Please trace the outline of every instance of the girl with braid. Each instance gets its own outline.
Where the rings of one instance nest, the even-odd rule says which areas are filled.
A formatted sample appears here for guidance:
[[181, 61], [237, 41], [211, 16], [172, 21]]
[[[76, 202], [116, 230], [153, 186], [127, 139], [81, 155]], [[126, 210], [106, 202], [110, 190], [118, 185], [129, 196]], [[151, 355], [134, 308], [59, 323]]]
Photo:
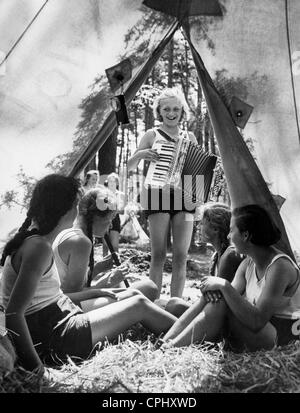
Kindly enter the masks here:
[[[81, 305], [83, 310], [87, 311], [93, 308], [98, 308], [114, 301], [123, 299], [141, 292], [153, 302], [157, 293], [157, 288], [153, 281], [148, 280], [134, 282], [129, 289], [115, 288], [109, 291], [106, 287], [111, 288], [123, 281], [125, 277], [129, 272], [128, 266], [124, 264], [108, 272], [113, 266], [113, 262], [111, 256], [104, 260], [96, 263], [94, 261], [94, 237], [103, 237], [110, 225], [114, 216], [117, 212], [115, 203], [107, 204], [108, 210], [98, 209], [102, 201], [108, 194], [113, 201], [116, 201], [116, 197], [110, 190], [100, 184], [97, 188], [92, 189], [85, 193], [79, 203], [78, 214], [72, 228], [68, 228], [59, 233], [52, 245], [55, 261], [61, 281], [61, 287], [64, 293], [68, 294], [82, 291], [80, 302], [75, 302]], [[107, 293], [112, 292], [104, 297], [99, 298], [97, 292], [99, 288], [106, 288]], [[88, 288], [93, 278], [97, 278], [98, 274], [106, 271], [107, 273], [99, 279], [92, 287]], [[74, 302], [74, 293], [71, 298]], [[111, 212], [109, 207], [113, 207]]]
[[[79, 193], [79, 184], [74, 178], [51, 174], [37, 182], [32, 195], [26, 220], [15, 237], [6, 244], [1, 261], [4, 266], [1, 281], [1, 293], [6, 313], [6, 324], [16, 348], [19, 361], [25, 369], [31, 370], [38, 369], [46, 373], [43, 362], [57, 359], [64, 362], [68, 356], [79, 359], [86, 359], [90, 354], [97, 343], [113, 339], [137, 322], [141, 323], [152, 332], [158, 334], [169, 329], [176, 319], [174, 316], [164, 311], [142, 295], [137, 295], [86, 313], [60, 290], [60, 280], [53, 257], [52, 244], [58, 233], [64, 229], [70, 227], [76, 216]], [[114, 215], [110, 208], [114, 201], [108, 195], [98, 199], [97, 206], [106, 216], [108, 221]]]
[[[202, 210], [201, 227], [201, 240], [212, 245], [215, 251], [212, 257], [208, 275], [222, 277], [230, 282], [232, 281], [236, 271], [244, 257], [238, 253], [230, 243], [228, 236], [230, 229], [231, 210], [226, 204], [218, 203], [206, 203]], [[166, 310], [179, 317], [189, 306], [186, 301], [176, 298], [171, 298], [167, 304]], [[205, 293], [205, 298], [207, 302], [217, 302], [221, 297], [221, 293], [218, 291], [209, 291]]]

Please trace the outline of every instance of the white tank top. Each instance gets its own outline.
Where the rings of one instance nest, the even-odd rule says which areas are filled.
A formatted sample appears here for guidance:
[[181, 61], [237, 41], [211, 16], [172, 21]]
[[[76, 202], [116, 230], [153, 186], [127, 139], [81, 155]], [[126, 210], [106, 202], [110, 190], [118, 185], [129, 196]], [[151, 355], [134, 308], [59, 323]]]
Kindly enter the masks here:
[[[254, 262], [250, 257], [248, 260], [248, 264], [246, 270], [245, 276], [246, 280], [246, 288], [244, 296], [251, 304], [256, 305], [257, 302], [265, 286], [266, 279], [269, 269], [273, 263], [277, 260], [281, 258], [287, 259], [290, 261], [297, 271], [297, 279], [295, 283], [285, 292], [284, 298], [281, 306], [274, 315], [278, 317], [283, 318], [295, 319], [300, 317], [300, 274], [299, 269], [295, 262], [287, 255], [282, 253], [275, 256], [267, 267], [263, 276], [259, 281], [256, 275], [256, 267]], [[290, 297], [287, 296], [290, 289], [295, 288], [296, 285], [296, 289], [293, 295]]]
[[[62, 259], [59, 252], [59, 245], [61, 244], [68, 239], [74, 236], [84, 236], [84, 234], [81, 229], [77, 228], [69, 228], [67, 229], [62, 231], [58, 234], [53, 243], [52, 246], [54, 257], [58, 272], [62, 288], [63, 291], [65, 287], [65, 283], [67, 283], [66, 278], [68, 271], [68, 267], [67, 265]], [[88, 268], [85, 276], [84, 285], [87, 282]]]
[[[24, 314], [28, 315], [36, 312], [57, 301], [63, 294], [62, 290], [60, 288], [60, 281], [57, 269], [54, 260], [49, 270], [44, 274], [40, 278], [33, 297]], [[0, 285], [0, 289], [4, 307], [7, 308], [11, 293], [13, 289], [18, 276], [11, 263], [11, 256], [8, 256], [5, 261]]]
[[[168, 141], [163, 135], [158, 132], [159, 126], [158, 128], [154, 128], [152, 129], [155, 135], [154, 139], [153, 144], [157, 141], [162, 141], [160, 140], [167, 141]], [[188, 132], [184, 130], [180, 130], [179, 133], [179, 137], [185, 137], [183, 138], [189, 139], [189, 137]], [[169, 137], [172, 138], [172, 136]]]

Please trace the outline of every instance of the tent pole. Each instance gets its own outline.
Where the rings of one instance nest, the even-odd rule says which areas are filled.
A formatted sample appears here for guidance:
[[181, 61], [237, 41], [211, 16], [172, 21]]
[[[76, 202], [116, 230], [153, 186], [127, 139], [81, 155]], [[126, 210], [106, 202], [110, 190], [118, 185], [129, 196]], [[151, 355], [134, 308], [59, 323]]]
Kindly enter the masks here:
[[[179, 27], [179, 23], [175, 21], [164, 38], [163, 38], [139, 71], [128, 84], [124, 91], [126, 105], [128, 105], [134, 98], [137, 92], [159, 59], [167, 45]], [[92, 139], [88, 146], [78, 158], [69, 174], [71, 176], [77, 176], [84, 168], [108, 138], [112, 132], [116, 125], [115, 113], [110, 111], [102, 126]]]
[[[230, 113], [219, 94], [199, 54], [195, 48], [188, 33], [186, 33], [186, 38], [189, 43], [196, 68], [201, 87], [205, 97], [210, 118], [218, 144], [219, 149], [227, 182], [232, 205], [233, 208], [248, 204], [258, 204], [265, 208], [270, 214], [272, 218], [281, 231], [281, 240], [276, 244], [278, 248], [288, 254], [291, 258], [295, 260], [281, 216], [273, 198], [247, 146], [234, 123]], [[185, 33], [185, 28], [183, 23], [183, 29]]]

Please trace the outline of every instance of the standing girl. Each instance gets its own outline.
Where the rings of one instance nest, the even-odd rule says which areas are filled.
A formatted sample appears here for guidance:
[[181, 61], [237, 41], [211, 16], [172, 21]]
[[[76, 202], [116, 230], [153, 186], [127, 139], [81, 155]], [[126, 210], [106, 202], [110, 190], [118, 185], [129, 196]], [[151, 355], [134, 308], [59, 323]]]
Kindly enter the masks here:
[[86, 173], [85, 178], [83, 185], [83, 188], [84, 192], [88, 191], [88, 190], [96, 187], [99, 183], [99, 171], [97, 170], [90, 170]]
[[[181, 297], [184, 288], [186, 276], [186, 261], [191, 239], [193, 227], [193, 214], [195, 210], [190, 210], [186, 209], [182, 202], [176, 203], [178, 193], [174, 190], [156, 190], [151, 187], [148, 193], [148, 204], [145, 212], [149, 220], [149, 224], [151, 244], [151, 254], [150, 277], [156, 284], [159, 291], [158, 298], [161, 292], [163, 267], [166, 259], [169, 225], [171, 225], [173, 240], [172, 275], [171, 286], [171, 297]], [[176, 88], [164, 90], [155, 101], [153, 109], [155, 117], [160, 121], [159, 127], [148, 130], [142, 138], [138, 148], [134, 154], [128, 161], [128, 170], [136, 168], [139, 162], [143, 159], [147, 161], [159, 161], [159, 155], [152, 148], [153, 144], [158, 140], [168, 141], [164, 134], [168, 135], [169, 139], [176, 143], [180, 136], [184, 135], [193, 142], [198, 143], [193, 133], [184, 131], [179, 126], [184, 116], [188, 116], [188, 107], [183, 95]], [[157, 205], [153, 205], [153, 199], [158, 200]], [[181, 189], [179, 197], [181, 198]]]
[[[117, 209], [116, 214], [112, 221], [111, 227], [109, 229], [108, 235], [111, 242], [113, 248], [116, 253], [119, 249], [119, 241], [121, 229], [121, 225], [119, 213], [123, 213], [125, 205], [125, 193], [119, 190], [119, 176], [115, 173], [110, 173], [107, 177], [105, 184], [115, 195], [117, 200]], [[106, 243], [103, 243], [103, 257], [108, 253], [108, 249]]]

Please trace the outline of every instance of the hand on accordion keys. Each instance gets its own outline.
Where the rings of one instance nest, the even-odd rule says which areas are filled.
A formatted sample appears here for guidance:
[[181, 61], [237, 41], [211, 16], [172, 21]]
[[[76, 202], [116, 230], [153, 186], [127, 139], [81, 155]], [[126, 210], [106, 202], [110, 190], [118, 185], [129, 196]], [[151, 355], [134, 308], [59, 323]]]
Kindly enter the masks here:
[[144, 159], [144, 160], [152, 162], [152, 161], [157, 162], [159, 159], [159, 155], [157, 151], [158, 150], [150, 149], [144, 149], [139, 151], [139, 155], [140, 159]]

